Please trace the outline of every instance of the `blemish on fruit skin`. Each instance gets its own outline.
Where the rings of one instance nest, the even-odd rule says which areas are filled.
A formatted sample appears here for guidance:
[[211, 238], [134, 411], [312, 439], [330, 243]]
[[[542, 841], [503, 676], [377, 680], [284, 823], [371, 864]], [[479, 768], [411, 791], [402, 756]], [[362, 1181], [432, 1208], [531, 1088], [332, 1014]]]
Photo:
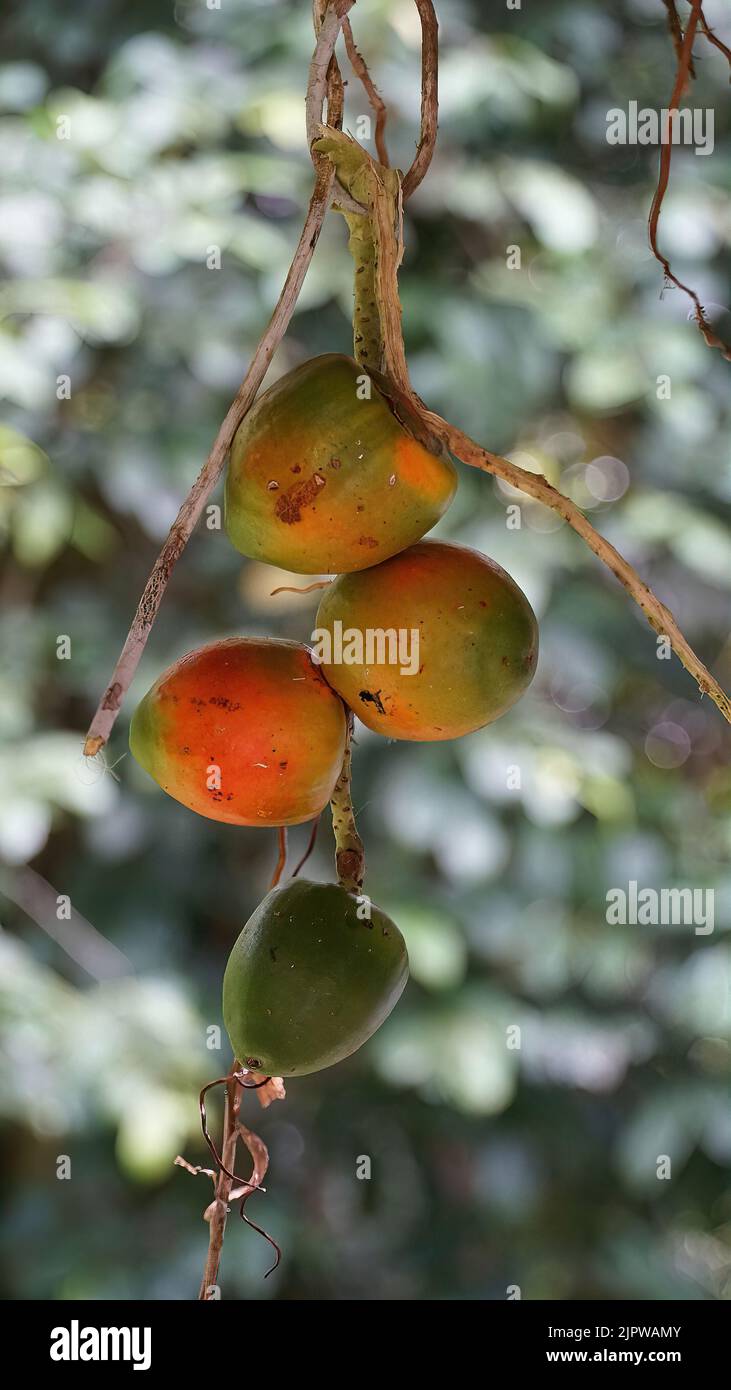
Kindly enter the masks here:
[[278, 519], [285, 524], [290, 525], [301, 521], [302, 508], [312, 503], [327, 481], [319, 474], [315, 474], [312, 478], [293, 485], [276, 500], [275, 513]]
[[373, 692], [366, 690], [359, 691], [359, 699], [365, 703], [373, 703], [380, 714], [386, 715], [386, 711], [382, 701], [380, 691]]
[[279, 489], [279, 483], [275, 480], [270, 480], [267, 484], [267, 490], [272, 491]]

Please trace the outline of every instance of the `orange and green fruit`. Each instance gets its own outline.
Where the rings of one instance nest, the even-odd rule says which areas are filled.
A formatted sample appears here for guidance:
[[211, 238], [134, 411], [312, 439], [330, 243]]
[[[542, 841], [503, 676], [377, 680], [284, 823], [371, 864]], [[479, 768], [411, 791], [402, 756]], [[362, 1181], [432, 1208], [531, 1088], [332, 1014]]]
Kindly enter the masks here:
[[313, 652], [330, 684], [368, 727], [387, 736], [407, 740], [445, 740], [465, 735], [497, 719], [519, 699], [530, 683], [535, 670], [538, 648], [538, 624], [529, 602], [513, 579], [496, 563], [472, 549], [426, 540], [362, 573], [341, 575], [325, 590], [317, 613]]
[[247, 921], [229, 957], [223, 984], [223, 1016], [235, 1057], [248, 1069], [279, 1076], [305, 1075], [334, 1064], [354, 1053], [378, 1028], [397, 1003], [408, 978], [408, 957], [401, 932], [384, 912], [340, 886], [297, 879], [271, 891]]
[[205, 646], [181, 658], [157, 680], [135, 711], [130, 730], [130, 749], [138, 762], [170, 796], [202, 815], [226, 823], [251, 826], [297, 825], [318, 815], [329, 801], [342, 764], [346, 737], [346, 715], [342, 704], [312, 660], [308, 648], [296, 642], [272, 639], [232, 638]]
[[372, 566], [419, 540], [447, 510], [456, 489], [456, 472], [451, 461], [428, 452], [396, 418], [383, 395], [351, 357], [329, 353], [306, 362], [282, 378], [260, 397], [238, 430], [232, 446], [225, 491], [225, 526], [232, 544], [245, 555], [297, 573], [347, 573]]

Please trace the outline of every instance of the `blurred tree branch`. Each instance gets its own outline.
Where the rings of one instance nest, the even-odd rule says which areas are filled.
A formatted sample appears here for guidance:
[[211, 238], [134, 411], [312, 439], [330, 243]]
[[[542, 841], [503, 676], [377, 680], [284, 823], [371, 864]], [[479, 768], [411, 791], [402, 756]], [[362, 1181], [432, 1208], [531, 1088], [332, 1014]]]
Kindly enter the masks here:
[[701, 0], [690, 0], [692, 8], [684, 36], [674, 0], [664, 0], [668, 15], [668, 21], [677, 59], [676, 76], [669, 104], [668, 128], [660, 131], [660, 160], [658, 180], [648, 219], [648, 233], [652, 252], [662, 267], [667, 280], [686, 294], [693, 301], [695, 321], [707, 345], [720, 351], [726, 360], [731, 361], [731, 349], [709, 324], [697, 293], [678, 278], [672, 270], [668, 257], [659, 249], [658, 240], [659, 217], [669, 182], [672, 151], [672, 119], [679, 116], [678, 104], [691, 78], [695, 76], [692, 58], [692, 46], [699, 22], [706, 37], [731, 61], [731, 53], [710, 29], [703, 14]]

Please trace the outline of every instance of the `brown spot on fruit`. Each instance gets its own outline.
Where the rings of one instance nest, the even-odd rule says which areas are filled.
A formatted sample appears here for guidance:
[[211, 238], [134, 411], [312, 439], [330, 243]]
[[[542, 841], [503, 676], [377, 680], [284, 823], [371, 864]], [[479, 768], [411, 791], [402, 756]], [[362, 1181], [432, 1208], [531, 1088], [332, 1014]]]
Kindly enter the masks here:
[[294, 485], [277, 499], [275, 510], [279, 520], [288, 525], [294, 524], [300, 521], [303, 508], [313, 502], [318, 493], [325, 484], [325, 479], [316, 474], [311, 478]]
[[[382, 556], [399, 553], [431, 528], [447, 508], [456, 488], [456, 471], [449, 461], [431, 454], [411, 437], [377, 387], [365, 404], [356, 394], [363, 367], [352, 359], [333, 353], [301, 364], [261, 396], [238, 429], [232, 445], [226, 484], [225, 529], [240, 552], [297, 573], [340, 573], [363, 569]], [[359, 542], [359, 505], [366, 494], [372, 500], [367, 509], [372, 516], [371, 533], [378, 536], [378, 558], [370, 541]], [[327, 483], [327, 509], [317, 509], [309, 479], [320, 489]], [[391, 500], [398, 494], [399, 507], [385, 505], [384, 493]], [[351, 478], [357, 467], [358, 486], [355, 490]], [[303, 484], [303, 490], [292, 491], [292, 484]], [[270, 480], [280, 486], [267, 490]]]
[[374, 704], [378, 712], [385, 715], [386, 711], [381, 698], [380, 691], [373, 692], [366, 690], [359, 691], [359, 699], [364, 703], [370, 703]]
[[[417, 630], [419, 645], [406, 669], [380, 655], [349, 662], [324, 662], [323, 673], [347, 705], [357, 710], [366, 726], [384, 735], [411, 740], [447, 739], [468, 734], [500, 717], [526, 690], [535, 669], [538, 647], [537, 621], [526, 598], [508, 574], [489, 559], [463, 547], [428, 540], [359, 572], [340, 575], [323, 594], [314, 626], [333, 635], [337, 623], [345, 630], [382, 633]], [[376, 680], [378, 700], [373, 699]]]
[[[342, 703], [314, 664], [306, 646], [274, 639], [230, 638], [186, 655], [159, 678], [133, 717], [129, 743], [136, 759], [168, 793], [197, 813], [232, 824], [281, 826], [312, 820], [325, 806], [341, 769], [346, 727]], [[208, 787], [211, 766], [220, 767], [220, 786]], [[168, 698], [174, 691], [180, 698], [175, 706]]]

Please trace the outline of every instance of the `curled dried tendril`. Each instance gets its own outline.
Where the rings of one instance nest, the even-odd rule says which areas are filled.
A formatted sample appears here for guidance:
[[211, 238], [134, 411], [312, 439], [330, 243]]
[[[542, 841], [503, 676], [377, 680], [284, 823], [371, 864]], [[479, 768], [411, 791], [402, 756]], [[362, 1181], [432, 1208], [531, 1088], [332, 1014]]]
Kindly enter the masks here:
[[203, 1136], [219, 1170], [234, 1183], [243, 1188], [241, 1193], [236, 1192], [236, 1199], [240, 1198], [239, 1214], [244, 1222], [264, 1238], [272, 1247], [277, 1255], [275, 1261], [264, 1277], [268, 1277], [279, 1265], [282, 1253], [277, 1243], [266, 1231], [247, 1216], [245, 1206], [254, 1191], [266, 1192], [262, 1182], [268, 1165], [268, 1151], [262, 1140], [236, 1120], [236, 1131], [245, 1144], [252, 1158], [253, 1168], [250, 1178], [244, 1178], [228, 1169], [223, 1160], [208, 1129], [206, 1106], [206, 1095], [212, 1089], [220, 1085], [226, 1085], [232, 1080], [244, 1090], [257, 1090], [268, 1085], [272, 1078], [268, 1076], [257, 1082], [246, 1080], [248, 1073], [242, 1070], [214, 1080], [208, 1083], [201, 1089], [199, 1097], [199, 1109]]

